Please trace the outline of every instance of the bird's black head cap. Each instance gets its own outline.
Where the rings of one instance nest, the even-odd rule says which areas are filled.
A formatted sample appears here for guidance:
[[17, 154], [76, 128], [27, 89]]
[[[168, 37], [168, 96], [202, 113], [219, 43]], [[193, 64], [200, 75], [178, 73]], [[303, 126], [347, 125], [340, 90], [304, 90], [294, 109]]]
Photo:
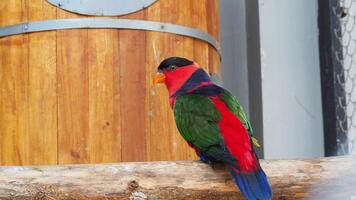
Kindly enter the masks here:
[[158, 67], [158, 70], [163, 70], [167, 68], [172, 65], [174, 65], [178, 67], [184, 67], [182, 66], [192, 65], [193, 63], [193, 62], [185, 58], [179, 57], [169, 57], [162, 61]]

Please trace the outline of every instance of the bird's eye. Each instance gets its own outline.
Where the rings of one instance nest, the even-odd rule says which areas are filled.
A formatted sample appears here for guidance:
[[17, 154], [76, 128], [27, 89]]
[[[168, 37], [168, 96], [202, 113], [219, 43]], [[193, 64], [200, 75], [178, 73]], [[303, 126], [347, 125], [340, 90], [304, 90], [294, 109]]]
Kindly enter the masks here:
[[176, 70], [178, 67], [175, 65], [171, 65], [168, 67], [168, 71], [172, 72]]

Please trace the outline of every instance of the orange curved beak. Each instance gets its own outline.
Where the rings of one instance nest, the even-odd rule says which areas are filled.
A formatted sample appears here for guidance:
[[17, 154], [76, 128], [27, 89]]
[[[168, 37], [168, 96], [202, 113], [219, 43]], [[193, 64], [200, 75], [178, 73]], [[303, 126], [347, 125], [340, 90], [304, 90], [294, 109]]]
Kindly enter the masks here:
[[163, 74], [156, 74], [153, 78], [153, 84], [156, 85], [162, 83], [166, 82], [165, 81], [165, 75]]

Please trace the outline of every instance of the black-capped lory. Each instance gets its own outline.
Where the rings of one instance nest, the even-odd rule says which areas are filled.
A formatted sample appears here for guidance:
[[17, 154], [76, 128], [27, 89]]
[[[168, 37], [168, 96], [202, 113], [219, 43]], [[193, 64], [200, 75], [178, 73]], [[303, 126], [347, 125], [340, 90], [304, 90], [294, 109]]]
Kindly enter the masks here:
[[272, 190], [267, 178], [259, 163], [258, 159], [252, 147], [254, 145], [258, 146], [257, 140], [253, 136], [253, 131], [250, 123], [242, 107], [234, 96], [227, 90], [213, 83], [207, 73], [195, 63], [187, 59], [179, 57], [171, 57], [162, 61], [158, 67], [158, 72], [154, 79], [154, 83], [164, 83], [169, 91], [169, 97], [178, 130], [182, 136], [195, 151], [202, 161], [209, 163], [218, 162], [226, 163], [229, 169], [233, 180], [245, 197], [249, 200], [267, 200], [272, 198]]

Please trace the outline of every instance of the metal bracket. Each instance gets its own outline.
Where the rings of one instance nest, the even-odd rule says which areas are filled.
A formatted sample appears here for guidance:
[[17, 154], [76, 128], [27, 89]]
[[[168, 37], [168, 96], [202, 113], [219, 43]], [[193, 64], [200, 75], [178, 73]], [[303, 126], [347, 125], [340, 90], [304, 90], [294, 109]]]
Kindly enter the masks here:
[[156, 0], [99, 0], [101, 1], [95, 0], [46, 0], [50, 3], [59, 8], [72, 12], [86, 15], [105, 16], [117, 16], [132, 13], [143, 9], [153, 4]]
[[56, 30], [69, 29], [96, 28], [128, 29], [137, 30], [157, 31], [158, 32], [170, 33], [189, 37], [198, 39], [204, 41], [208, 43], [216, 49], [221, 57], [221, 49], [219, 43], [210, 35], [197, 29], [179, 25], [154, 21], [127, 19], [96, 18], [78, 18], [74, 19], [62, 19], [42, 21], [36, 21], [8, 26], [0, 27], [0, 38], [3, 37], [20, 34], [27, 33]]

